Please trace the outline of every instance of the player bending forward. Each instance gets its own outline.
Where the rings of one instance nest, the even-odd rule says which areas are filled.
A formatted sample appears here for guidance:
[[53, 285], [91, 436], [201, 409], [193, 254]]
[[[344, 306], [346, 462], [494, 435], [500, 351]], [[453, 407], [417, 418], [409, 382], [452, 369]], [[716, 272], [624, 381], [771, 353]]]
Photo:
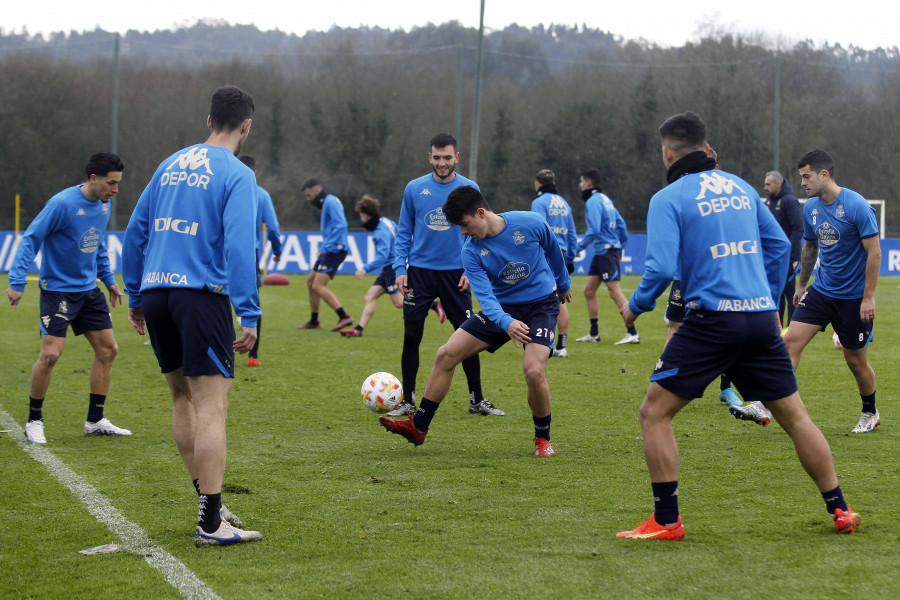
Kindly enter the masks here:
[[471, 186], [462, 186], [450, 192], [442, 209], [449, 222], [460, 226], [462, 233], [469, 236], [462, 249], [463, 268], [482, 310], [465, 321], [438, 351], [421, 403], [412, 418], [396, 420], [381, 416], [378, 421], [389, 431], [402, 436], [417, 446], [423, 443], [434, 415], [449, 389], [456, 365], [483, 350], [494, 352], [512, 338], [516, 345], [524, 343], [523, 368], [535, 430], [535, 455], [542, 457], [554, 456], [554, 451], [550, 443], [550, 390], [545, 376], [546, 366], [552, 351], [559, 304], [571, 301], [570, 279], [560, 247], [548, 224], [541, 216], [529, 211], [514, 211], [498, 214], [492, 212], [480, 191]]

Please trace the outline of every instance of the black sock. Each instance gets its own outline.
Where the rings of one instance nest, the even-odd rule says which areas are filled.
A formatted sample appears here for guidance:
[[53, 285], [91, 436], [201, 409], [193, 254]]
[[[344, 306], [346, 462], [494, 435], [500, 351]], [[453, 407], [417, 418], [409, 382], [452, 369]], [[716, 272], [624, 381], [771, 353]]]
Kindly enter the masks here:
[[679, 515], [678, 504], [678, 485], [677, 481], [655, 483], [651, 482], [655, 506], [654, 517], [657, 523], [664, 526], [672, 525], [676, 523]]
[[216, 494], [199, 494], [199, 501], [198, 524], [206, 533], [213, 533], [218, 530], [221, 523], [220, 511], [221, 503], [221, 492]]
[[821, 493], [824, 501], [825, 501], [826, 509], [829, 514], [833, 514], [836, 509], [840, 509], [845, 511], [848, 510], [847, 504], [843, 497], [841, 488], [838, 486], [833, 490]]
[[34, 397], [29, 397], [29, 416], [28, 421], [42, 421], [42, 405], [45, 398], [38, 399], [32, 398]]
[[319, 321], [319, 313], [317, 312], [311, 312], [310, 322], [313, 323], [318, 323]]
[[417, 321], [404, 320], [404, 334], [403, 347], [401, 357], [401, 365], [402, 383], [405, 394], [410, 395], [415, 390], [416, 384], [416, 379], [419, 366], [419, 347], [423, 337], [425, 320]]
[[195, 488], [198, 495], [199, 497], [200, 493], [199, 479], [193, 479], [192, 482]]
[[438, 301], [435, 301], [431, 304], [430, 309], [436, 312], [437, 312], [437, 308], [439, 303]]
[[440, 404], [423, 397], [413, 419], [416, 428], [420, 431], [428, 431], [431, 422]]
[[599, 335], [598, 324], [598, 319], [590, 319], [590, 334], [591, 336], [595, 336]]
[[862, 412], [865, 412], [873, 414], [876, 412], [875, 399], [875, 393], [874, 390], [872, 394], [867, 396], [860, 394], [862, 401]]
[[633, 325], [627, 328], [627, 332], [632, 335], [637, 335], [637, 331], [636, 329]]
[[537, 417], [533, 416], [533, 420], [535, 429], [535, 438], [543, 438], [550, 442], [550, 435], [551, 415], [549, 414], [545, 417]]
[[348, 316], [343, 307], [339, 307], [335, 312], [336, 312], [339, 319], [340, 321]]
[[566, 348], [566, 344], [567, 334], [560, 334], [557, 338], [557, 344], [556, 348], [559, 349], [557, 350]]
[[462, 365], [467, 381], [470, 394], [470, 404], [478, 404], [484, 399], [481, 385], [480, 370], [480, 361], [478, 353], [462, 361]]
[[90, 396], [88, 413], [87, 418], [87, 422], [95, 423], [103, 419], [105, 399], [106, 399], [106, 395], [95, 394], [91, 393]]
[[726, 375], [722, 374], [720, 380], [720, 390], [725, 390], [731, 387], [731, 383], [729, 378]]
[[361, 332], [364, 330], [364, 327], [358, 324], [355, 327], [355, 329]]

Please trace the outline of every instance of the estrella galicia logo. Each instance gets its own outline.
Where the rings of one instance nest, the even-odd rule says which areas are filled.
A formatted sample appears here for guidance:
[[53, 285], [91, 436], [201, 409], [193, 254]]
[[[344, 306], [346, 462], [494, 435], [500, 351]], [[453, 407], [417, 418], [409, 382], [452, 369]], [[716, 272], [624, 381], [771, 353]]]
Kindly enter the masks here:
[[831, 246], [837, 244], [840, 240], [840, 232], [827, 221], [816, 227], [816, 232], [819, 244], [825, 246]]
[[97, 251], [102, 238], [102, 231], [97, 228], [92, 226], [81, 236], [78, 245], [80, 251], [84, 253], [92, 253]]
[[451, 225], [444, 214], [442, 208], [440, 207], [426, 213], [424, 217], [424, 224], [430, 229], [437, 231], [444, 231], [449, 229]]
[[526, 278], [530, 275], [530, 264], [522, 262], [508, 262], [499, 273], [499, 279], [506, 284], [513, 285], [519, 281]]

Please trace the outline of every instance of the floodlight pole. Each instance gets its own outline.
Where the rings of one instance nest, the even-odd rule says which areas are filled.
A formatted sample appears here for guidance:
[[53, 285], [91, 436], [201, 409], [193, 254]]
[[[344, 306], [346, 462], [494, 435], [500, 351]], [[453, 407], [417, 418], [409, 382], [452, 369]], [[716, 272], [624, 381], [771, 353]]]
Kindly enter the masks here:
[[458, 142], [461, 138], [462, 118], [462, 71], [463, 67], [462, 60], [462, 49], [461, 44], [457, 44], [457, 70], [456, 93], [455, 116], [455, 136]]
[[[120, 50], [120, 35], [117, 31], [114, 36], [113, 78], [112, 117], [110, 151], [113, 154], [118, 154], [117, 142], [118, 138], [119, 95]], [[109, 201], [110, 215], [108, 230], [115, 230], [117, 226], [115, 199], [113, 196]]]
[[775, 60], [774, 113], [774, 140], [773, 163], [773, 171], [779, 171], [780, 119], [781, 74], [781, 64], [780, 55], [776, 54]]
[[470, 154], [470, 163], [468, 177], [474, 181], [477, 177], [478, 146], [479, 128], [480, 99], [482, 72], [482, 64], [484, 28], [484, 20], [485, 0], [481, 0], [479, 34], [477, 52], [476, 72], [472, 128], [472, 134]]

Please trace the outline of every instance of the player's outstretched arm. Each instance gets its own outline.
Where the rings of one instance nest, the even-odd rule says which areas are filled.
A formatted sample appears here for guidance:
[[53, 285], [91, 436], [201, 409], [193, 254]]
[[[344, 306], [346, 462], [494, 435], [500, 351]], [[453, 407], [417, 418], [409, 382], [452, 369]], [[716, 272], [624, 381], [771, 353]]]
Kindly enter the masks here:
[[805, 239], [801, 255], [801, 267], [799, 279], [793, 300], [794, 306], [797, 306], [805, 293], [814, 267], [818, 258], [819, 249], [817, 239]]

